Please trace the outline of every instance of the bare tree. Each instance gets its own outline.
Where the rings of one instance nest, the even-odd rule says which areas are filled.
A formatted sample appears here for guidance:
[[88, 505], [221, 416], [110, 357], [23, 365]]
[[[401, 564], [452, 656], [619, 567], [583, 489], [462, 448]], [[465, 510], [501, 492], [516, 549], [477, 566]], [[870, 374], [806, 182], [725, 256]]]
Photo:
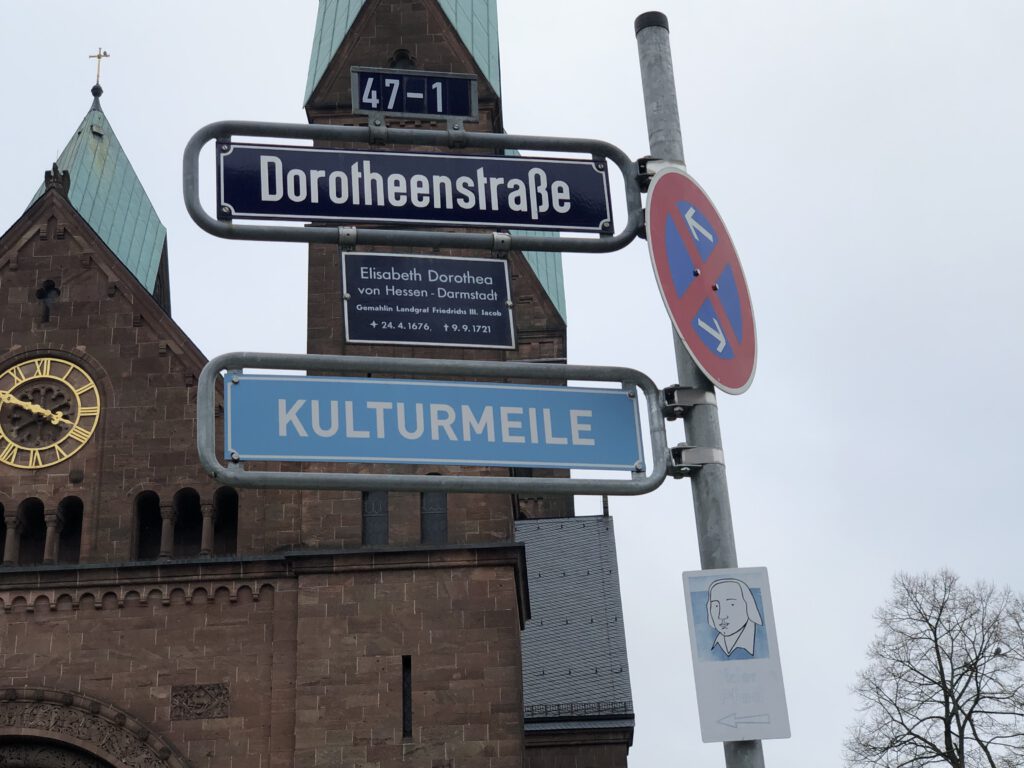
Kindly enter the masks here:
[[892, 768], [920, 768], [924, 766], [953, 766], [957, 768], [1021, 768], [1024, 764], [1024, 600], [1020, 594], [984, 583], [966, 587], [948, 570], [934, 575], [914, 576], [901, 574], [894, 577], [892, 598], [875, 614], [881, 630], [868, 650], [869, 666], [859, 673], [854, 690], [862, 702], [860, 718], [851, 728], [844, 747], [847, 765]]

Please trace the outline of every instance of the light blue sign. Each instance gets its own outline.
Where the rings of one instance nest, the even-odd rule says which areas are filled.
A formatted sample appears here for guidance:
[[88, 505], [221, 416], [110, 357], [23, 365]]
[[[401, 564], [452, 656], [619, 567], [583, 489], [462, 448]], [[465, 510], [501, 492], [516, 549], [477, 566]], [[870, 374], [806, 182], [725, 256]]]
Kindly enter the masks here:
[[763, 618], [765, 613], [760, 589], [748, 587], [744, 582], [734, 579], [721, 579], [712, 582], [706, 590], [690, 592], [692, 615], [707, 618], [707, 622], [695, 621], [696, 651], [700, 660], [717, 661], [735, 661], [768, 658], [769, 654], [767, 632]]
[[683, 577], [700, 726], [703, 742], [746, 741], [790, 737], [790, 728], [767, 570], [763, 568], [743, 568], [684, 572]]
[[642, 471], [642, 445], [636, 397], [626, 390], [388, 379], [229, 374], [225, 382], [225, 458], [236, 460], [438, 464], [470, 466], [540, 467]]

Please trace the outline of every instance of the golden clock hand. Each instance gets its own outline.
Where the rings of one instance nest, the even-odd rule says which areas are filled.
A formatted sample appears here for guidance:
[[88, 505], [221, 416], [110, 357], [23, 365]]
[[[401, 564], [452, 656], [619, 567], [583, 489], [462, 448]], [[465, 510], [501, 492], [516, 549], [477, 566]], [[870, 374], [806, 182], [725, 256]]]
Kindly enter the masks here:
[[63, 421], [71, 425], [71, 422], [63, 418], [63, 415], [59, 412], [54, 412], [42, 406], [17, 398], [8, 391], [4, 391], [0, 390], [0, 402], [11, 404], [22, 408], [32, 413], [43, 415], [55, 425]]
[[31, 411], [37, 406], [27, 401], [22, 401], [7, 391], [0, 390], [0, 402], [16, 405]]
[[71, 421], [64, 417], [61, 411], [54, 411], [51, 416], [48, 417], [52, 424], [56, 425], [60, 423], [67, 424], [71, 426], [75, 426], [74, 422]]

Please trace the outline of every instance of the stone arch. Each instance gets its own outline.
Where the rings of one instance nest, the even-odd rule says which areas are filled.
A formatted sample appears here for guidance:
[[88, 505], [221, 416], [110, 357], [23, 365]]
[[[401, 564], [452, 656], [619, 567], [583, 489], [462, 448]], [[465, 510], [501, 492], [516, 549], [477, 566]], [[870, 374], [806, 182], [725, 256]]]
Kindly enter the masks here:
[[80, 558], [84, 504], [81, 498], [77, 496], [67, 496], [58, 503], [58, 515], [60, 522], [59, 536], [57, 544], [56, 561], [62, 563], [78, 563]]
[[223, 486], [214, 491], [214, 518], [213, 541], [213, 555], [234, 555], [237, 551], [239, 495], [233, 487]]
[[174, 494], [172, 504], [174, 512], [173, 552], [174, 558], [193, 557], [200, 553], [202, 545], [202, 537], [203, 517], [201, 507], [200, 494], [193, 488], [187, 487], [179, 490]]
[[15, 534], [18, 538], [18, 565], [37, 565], [43, 563], [46, 534], [45, 509], [44, 503], [38, 497], [31, 497], [26, 499], [19, 505], [17, 515], [17, 526]]
[[0, 737], [0, 768], [111, 768], [109, 763], [83, 750], [65, 743], [22, 737]]
[[133, 557], [137, 560], [156, 560], [160, 554], [162, 522], [159, 497], [154, 491], [146, 490], [139, 493], [135, 498], [133, 506]]
[[0, 690], [0, 767], [17, 759], [19, 751], [34, 750], [45, 758], [39, 768], [190, 768], [188, 762], [166, 741], [153, 733], [141, 722], [113, 706], [87, 696], [50, 689], [19, 688]]

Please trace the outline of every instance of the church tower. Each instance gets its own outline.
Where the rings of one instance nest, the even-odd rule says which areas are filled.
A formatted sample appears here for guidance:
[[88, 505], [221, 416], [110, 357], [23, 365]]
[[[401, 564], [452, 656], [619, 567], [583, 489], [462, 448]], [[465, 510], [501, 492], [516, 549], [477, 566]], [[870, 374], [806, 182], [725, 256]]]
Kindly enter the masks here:
[[[573, 516], [572, 499], [479, 494], [240, 490], [218, 485], [199, 466], [196, 449], [196, 380], [207, 359], [170, 316], [167, 234], [102, 107], [97, 85], [91, 106], [25, 212], [0, 237], [0, 764], [16, 761], [48, 768], [321, 768], [554, 768], [565, 765], [624, 767], [634, 727], [611, 518]], [[351, 66], [396, 67], [477, 75], [480, 117], [467, 130], [502, 131], [496, 0], [321, 0], [312, 48], [305, 109], [311, 122], [340, 124], [366, 121], [351, 111]], [[516, 344], [507, 350], [346, 343], [339, 248], [310, 247], [307, 351], [312, 353], [504, 360], [566, 360], [566, 318], [560, 256], [548, 253], [430, 252], [434, 255], [508, 260]], [[356, 472], [509, 474], [508, 469], [363, 465]], [[396, 126], [437, 127], [430, 122], [404, 118]]]
[[[573, 518], [572, 498], [517, 495], [451, 494], [445, 500], [449, 522], [447, 543], [480, 546], [512, 539], [527, 543], [529, 603], [533, 619], [523, 615], [522, 663], [525, 764], [539, 767], [575, 764], [601, 766], [624, 765], [634, 726], [610, 518]], [[466, 131], [503, 132], [497, 0], [320, 0], [304, 105], [311, 124], [366, 125], [367, 117], [353, 111], [352, 67], [390, 68], [476, 75], [478, 84], [479, 120], [463, 124]], [[312, 244], [309, 259], [307, 351], [311, 353], [452, 358], [480, 360], [566, 362], [566, 311], [561, 259], [558, 253], [513, 251], [507, 254], [425, 249], [418, 254], [502, 258], [508, 259], [517, 346], [509, 351], [347, 343], [344, 325], [341, 249]], [[415, 494], [363, 494], [360, 503], [391, 520], [389, 545], [415, 546], [417, 533], [426, 542], [424, 522], [417, 532]], [[424, 472], [467, 474], [480, 468], [390, 466], [366, 469], [391, 473]], [[388, 127], [445, 129], [445, 121], [387, 116]], [[559, 476], [560, 470], [494, 468], [481, 471], [500, 476], [508, 473]], [[420, 151], [458, 152], [452, 149], [416, 148]], [[385, 148], [381, 151], [410, 151], [409, 147]], [[466, 149], [472, 155], [484, 150]]]
[[[367, 116], [353, 113], [350, 71], [353, 66], [386, 67], [471, 74], [478, 78], [479, 120], [463, 124], [467, 131], [503, 132], [502, 125], [496, 0], [463, 2], [360, 0], [323, 0], [320, 4], [310, 61], [305, 108], [311, 124], [366, 124]], [[309, 264], [307, 349], [308, 353], [451, 358], [512, 361], [566, 362], [566, 313], [561, 257], [558, 253], [513, 251], [506, 255], [433, 250], [428, 255], [490, 256], [508, 259], [517, 346], [511, 350], [347, 344], [342, 309], [342, 281], [339, 248], [315, 245], [310, 248]], [[520, 496], [512, 501], [516, 517], [572, 516], [572, 498]], [[388, 117], [388, 126], [444, 130], [446, 122]], [[539, 469], [518, 471], [544, 476], [559, 475], [563, 472]], [[388, 472], [408, 471], [400, 467], [387, 467]], [[465, 149], [468, 154], [482, 154], [480, 149]]]

